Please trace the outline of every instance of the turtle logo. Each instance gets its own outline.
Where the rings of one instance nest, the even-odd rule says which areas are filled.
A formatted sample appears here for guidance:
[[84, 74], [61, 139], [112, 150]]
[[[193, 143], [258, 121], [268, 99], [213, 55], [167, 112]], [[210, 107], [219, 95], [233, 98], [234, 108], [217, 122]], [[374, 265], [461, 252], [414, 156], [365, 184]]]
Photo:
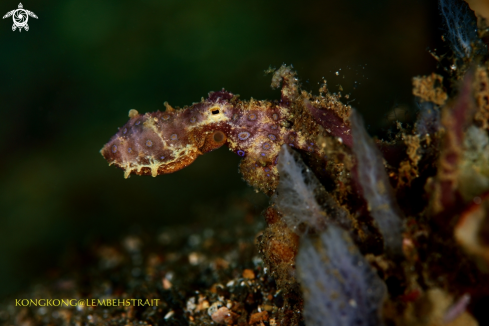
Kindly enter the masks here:
[[13, 21], [12, 30], [15, 31], [18, 27], [18, 29], [20, 33], [23, 27], [27, 32], [29, 29], [29, 27], [27, 23], [28, 21], [28, 17], [30, 16], [37, 19], [38, 17], [32, 12], [28, 10], [23, 9], [23, 7], [22, 3], [19, 3], [18, 8], [9, 12], [3, 16], [3, 19], [7, 18], [11, 16], [13, 17]]

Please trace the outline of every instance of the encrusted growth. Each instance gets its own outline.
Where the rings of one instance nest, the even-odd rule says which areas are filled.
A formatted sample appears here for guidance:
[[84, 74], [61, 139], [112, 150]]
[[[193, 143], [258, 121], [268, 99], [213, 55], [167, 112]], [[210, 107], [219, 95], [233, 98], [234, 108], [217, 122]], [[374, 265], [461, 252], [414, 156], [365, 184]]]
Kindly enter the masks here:
[[276, 194], [272, 197], [272, 201], [279, 212], [284, 215], [284, 220], [289, 228], [295, 232], [301, 234], [308, 231], [313, 232], [319, 232], [325, 229], [326, 225], [333, 223], [349, 229], [353, 226], [352, 220], [347, 210], [340, 206], [334, 197], [327, 192], [316, 177], [311, 169], [305, 165], [299, 155], [291, 150], [287, 145], [283, 145], [278, 161], [278, 170], [281, 176]]
[[448, 97], [442, 86], [443, 81], [443, 77], [434, 73], [430, 74], [432, 75], [426, 76], [419, 76], [413, 78], [413, 95], [418, 97], [424, 101], [435, 103], [437, 105], [443, 105]]
[[475, 75], [476, 87], [478, 88], [478, 92], [475, 93], [475, 98], [477, 110], [475, 115], [475, 119], [478, 124], [484, 129], [489, 130], [489, 79], [487, 69], [484, 67], [477, 67]]
[[434, 215], [453, 210], [460, 206], [461, 201], [460, 194], [457, 190], [459, 187], [459, 180], [460, 164], [462, 157], [464, 134], [467, 127], [473, 120], [474, 108], [472, 94], [473, 73], [469, 73], [465, 77], [457, 100], [443, 109], [441, 119], [441, 123], [444, 128], [439, 161], [439, 168], [436, 178], [432, 179], [427, 185], [432, 191], [432, 208]]

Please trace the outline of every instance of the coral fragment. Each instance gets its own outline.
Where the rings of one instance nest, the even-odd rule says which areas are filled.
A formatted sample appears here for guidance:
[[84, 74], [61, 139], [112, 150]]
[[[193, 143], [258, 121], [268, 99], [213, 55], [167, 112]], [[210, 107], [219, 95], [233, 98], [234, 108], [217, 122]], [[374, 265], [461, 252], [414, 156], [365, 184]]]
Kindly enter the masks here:
[[358, 181], [361, 187], [363, 195], [368, 205], [368, 209], [375, 220], [384, 238], [384, 245], [388, 254], [394, 255], [398, 255], [402, 253], [402, 221], [400, 216], [400, 212], [383, 163], [383, 159], [380, 152], [366, 131], [363, 124], [363, 120], [357, 112], [353, 111], [350, 117], [353, 139], [353, 151], [356, 157]]
[[369, 326], [375, 326], [382, 325], [381, 312], [382, 306], [386, 293], [386, 288], [383, 282], [365, 259], [360, 253], [347, 233], [336, 226], [332, 225], [317, 238], [306, 238], [302, 240], [297, 259], [297, 266], [299, 279], [303, 290], [305, 302], [304, 310], [305, 320], [308, 325]]

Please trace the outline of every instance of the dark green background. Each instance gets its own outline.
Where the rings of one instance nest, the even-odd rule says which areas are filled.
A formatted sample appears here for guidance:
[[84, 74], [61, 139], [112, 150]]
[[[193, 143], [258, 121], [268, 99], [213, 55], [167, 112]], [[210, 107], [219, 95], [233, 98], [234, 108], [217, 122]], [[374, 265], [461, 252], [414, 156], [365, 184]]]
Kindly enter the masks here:
[[[203, 209], [217, 213], [228, 202], [243, 195], [248, 189], [237, 171], [239, 158], [224, 148], [198, 159], [192, 166], [174, 174], [157, 177], [133, 177], [124, 181], [122, 171], [107, 165], [98, 151], [126, 120], [130, 108], [142, 112], [162, 110], [164, 100], [175, 106], [187, 105], [198, 101], [210, 91], [225, 88], [246, 98], [275, 99], [280, 93], [270, 89], [270, 78], [262, 72], [271, 65], [292, 64], [298, 70], [304, 89], [316, 91], [323, 75], [327, 80], [331, 91], [337, 91], [339, 83], [355, 100], [352, 104], [366, 116], [367, 123], [376, 126], [381, 125], [386, 113], [397, 106], [413, 106], [411, 94], [411, 76], [433, 72], [437, 64], [425, 49], [439, 46], [438, 16], [435, 1], [377, 0], [307, 0], [303, 1], [227, 0], [148, 0], [144, 1], [110, 0], [80, 0], [46, 1], [30, 0], [23, 3], [25, 8], [37, 14], [39, 19], [29, 18], [30, 31], [11, 32], [12, 18], [0, 21], [0, 296], [28, 288], [36, 280], [55, 270], [61, 256], [90, 245], [90, 241], [115, 241], [137, 227], [156, 231], [174, 223], [206, 224], [196, 218]], [[0, 15], [18, 7], [16, 1], [1, 1]]]

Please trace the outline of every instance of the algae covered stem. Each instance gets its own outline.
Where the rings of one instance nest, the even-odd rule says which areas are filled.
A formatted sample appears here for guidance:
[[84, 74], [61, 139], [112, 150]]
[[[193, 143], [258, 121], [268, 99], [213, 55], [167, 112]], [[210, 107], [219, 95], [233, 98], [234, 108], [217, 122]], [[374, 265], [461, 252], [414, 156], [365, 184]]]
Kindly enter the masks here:
[[154, 176], [177, 171], [189, 165], [200, 155], [226, 145], [234, 152], [243, 158], [240, 166], [240, 170], [245, 180], [256, 188], [267, 193], [273, 192], [278, 182], [277, 159], [281, 146], [285, 144], [305, 152], [309, 152], [318, 157], [324, 156], [322, 149], [318, 144], [319, 137], [329, 137], [338, 143], [351, 144], [349, 117], [350, 107], [340, 102], [338, 96], [327, 93], [324, 86], [319, 96], [314, 96], [304, 91], [300, 92], [296, 73], [289, 66], [283, 66], [273, 73], [272, 87], [278, 87], [282, 81], [282, 96], [280, 101], [257, 100], [241, 101], [239, 96], [224, 90], [210, 93], [208, 98], [183, 109], [176, 110], [166, 103], [166, 111], [141, 114], [134, 110], [129, 111], [129, 120], [100, 151], [110, 164], [124, 169], [126, 178], [133, 174]]

